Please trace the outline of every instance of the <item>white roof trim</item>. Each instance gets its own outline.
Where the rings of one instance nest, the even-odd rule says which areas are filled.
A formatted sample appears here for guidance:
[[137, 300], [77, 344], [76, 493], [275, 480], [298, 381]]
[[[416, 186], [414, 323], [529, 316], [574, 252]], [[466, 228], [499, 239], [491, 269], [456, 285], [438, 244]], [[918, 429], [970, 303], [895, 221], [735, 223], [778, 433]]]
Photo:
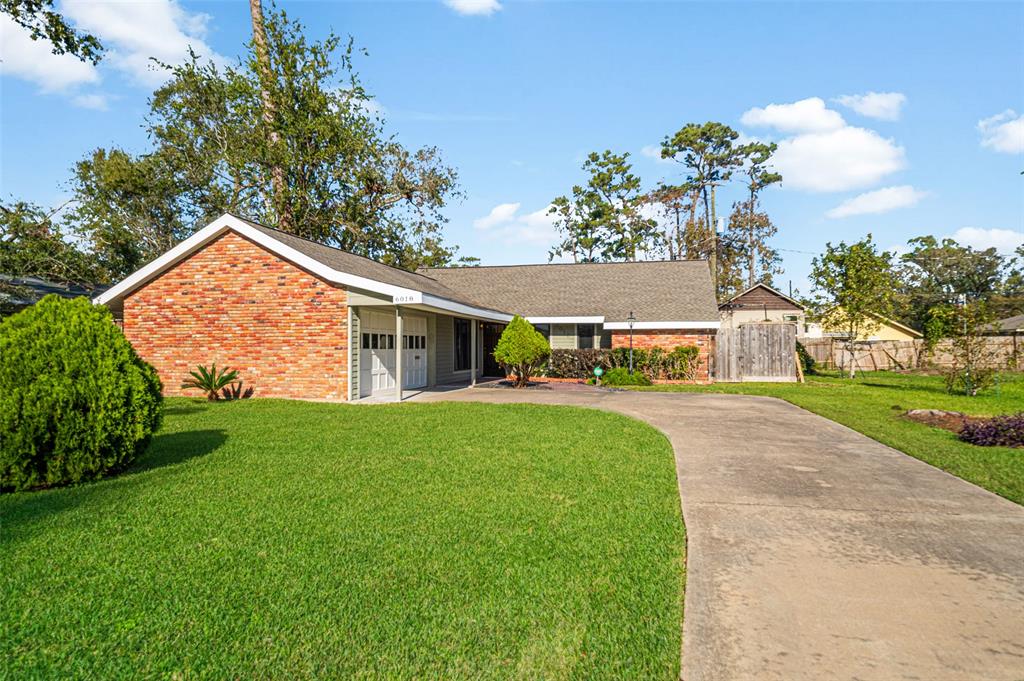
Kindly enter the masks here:
[[496, 311], [479, 308], [460, 303], [429, 294], [423, 293], [421, 302], [422, 304], [450, 312], [495, 321], [507, 322], [511, 321], [513, 315]]
[[230, 214], [224, 214], [196, 233], [167, 252], [95, 298], [94, 303], [106, 304], [129, 293], [190, 255], [228, 230], [232, 230], [281, 257], [332, 283], [391, 296], [394, 304], [410, 304], [421, 303], [465, 314], [506, 321], [511, 320], [511, 315], [459, 303], [411, 289], [381, 282], [334, 269], [298, 251]]
[[[721, 321], [639, 321], [634, 323], [633, 330], [658, 330], [662, 329], [673, 330], [698, 329], [718, 329], [721, 325]], [[603, 327], [607, 330], [629, 330], [629, 324], [626, 322], [606, 322]]]
[[563, 323], [568, 324], [572, 323], [581, 324], [603, 324], [605, 320], [605, 316], [554, 316], [550, 317], [527, 317], [526, 319], [532, 324], [556, 324]]

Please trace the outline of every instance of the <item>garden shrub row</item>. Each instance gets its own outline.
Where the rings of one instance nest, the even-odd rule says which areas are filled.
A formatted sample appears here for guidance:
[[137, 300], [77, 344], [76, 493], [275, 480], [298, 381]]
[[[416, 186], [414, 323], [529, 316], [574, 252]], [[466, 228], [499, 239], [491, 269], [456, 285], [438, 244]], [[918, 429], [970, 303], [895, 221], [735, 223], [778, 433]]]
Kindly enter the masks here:
[[[567, 378], [586, 379], [592, 377], [594, 368], [599, 366], [607, 371], [617, 368], [629, 368], [629, 348], [617, 348], [615, 349], [562, 349], [552, 350], [547, 366], [546, 375], [554, 378]], [[637, 347], [633, 351], [633, 368], [650, 380], [695, 380], [699, 366], [699, 349], [695, 346], [678, 346], [669, 351], [659, 348], [646, 349]]]

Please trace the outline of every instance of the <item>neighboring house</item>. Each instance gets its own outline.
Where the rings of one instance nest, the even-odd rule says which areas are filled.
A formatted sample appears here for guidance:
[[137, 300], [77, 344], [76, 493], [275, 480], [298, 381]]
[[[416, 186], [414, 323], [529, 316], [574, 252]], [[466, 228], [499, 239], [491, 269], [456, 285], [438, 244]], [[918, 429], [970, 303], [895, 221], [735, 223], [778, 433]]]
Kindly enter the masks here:
[[794, 299], [762, 283], [758, 283], [719, 305], [719, 309], [723, 328], [737, 328], [740, 324], [755, 323], [790, 323], [795, 324], [798, 338], [809, 334], [810, 326], [806, 321], [806, 308]]
[[[857, 336], [856, 341], [904, 341], [915, 340], [923, 338], [923, 334], [910, 327], [881, 315], [871, 315], [875, 327], [867, 331], [863, 331]], [[824, 337], [845, 338], [849, 336], [848, 332], [838, 327], [827, 312], [822, 316], [821, 323]]]
[[96, 286], [88, 288], [72, 284], [59, 283], [34, 277], [17, 277], [0, 273], [0, 317], [12, 314], [32, 305], [47, 295], [53, 294], [66, 298], [72, 298], [84, 296], [91, 296], [103, 291], [106, 287]]
[[990, 324], [986, 328], [985, 333], [992, 335], [1012, 336], [1024, 334], [1024, 315], [1017, 315], [1007, 318], [998, 320]]
[[408, 272], [226, 214], [95, 299], [122, 315], [125, 334], [142, 357], [157, 367], [167, 394], [181, 394], [180, 383], [196, 365], [212, 363], [234, 367], [259, 396], [336, 400], [397, 396], [397, 376], [404, 389], [475, 381], [477, 377], [502, 374], [491, 355], [506, 323], [517, 313], [528, 318], [547, 334], [555, 347], [621, 347], [629, 344], [628, 314], [633, 311], [635, 347], [697, 345], [706, 360], [719, 324], [708, 265], [702, 261], [686, 261], [432, 269]]

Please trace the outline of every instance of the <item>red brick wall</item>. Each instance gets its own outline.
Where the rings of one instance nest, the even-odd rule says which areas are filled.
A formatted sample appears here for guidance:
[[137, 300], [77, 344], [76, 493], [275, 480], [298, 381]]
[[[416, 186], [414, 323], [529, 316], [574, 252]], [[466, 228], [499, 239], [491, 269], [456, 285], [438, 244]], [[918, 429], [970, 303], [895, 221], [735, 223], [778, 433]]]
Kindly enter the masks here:
[[245, 385], [255, 387], [254, 396], [335, 400], [346, 399], [348, 336], [346, 291], [309, 274], [231, 231], [126, 297], [124, 304], [124, 332], [142, 358], [156, 366], [168, 395], [199, 395], [199, 390], [182, 391], [179, 386], [194, 366], [213, 363], [237, 369]]
[[[697, 381], [708, 381], [711, 357], [713, 350], [716, 331], [710, 330], [706, 332], [683, 330], [658, 329], [633, 331], [633, 347], [647, 349], [658, 347], [669, 350], [678, 346], [698, 346], [698, 362]], [[630, 339], [630, 331], [612, 331], [612, 348], [629, 347]]]

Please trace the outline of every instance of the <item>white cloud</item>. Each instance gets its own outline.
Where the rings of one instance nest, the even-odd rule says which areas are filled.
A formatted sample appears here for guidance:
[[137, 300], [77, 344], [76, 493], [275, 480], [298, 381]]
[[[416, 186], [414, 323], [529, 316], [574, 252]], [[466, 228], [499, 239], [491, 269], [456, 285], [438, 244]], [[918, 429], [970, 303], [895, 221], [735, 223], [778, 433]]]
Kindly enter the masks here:
[[825, 103], [821, 98], [813, 97], [788, 104], [770, 104], [763, 108], [753, 108], [745, 112], [740, 119], [743, 124], [754, 127], [771, 127], [783, 132], [793, 133], [824, 132], [842, 128], [846, 124], [839, 113], [826, 107]]
[[458, 13], [464, 15], [480, 15], [487, 16], [502, 9], [501, 3], [497, 0], [444, 0], [444, 4]]
[[473, 226], [478, 229], [490, 232], [507, 243], [519, 243], [524, 242], [548, 245], [552, 244], [558, 239], [553, 224], [553, 216], [549, 215], [550, 205], [534, 212], [523, 214], [519, 214], [520, 202], [498, 204], [486, 216], [473, 220]]
[[865, 193], [844, 201], [836, 207], [826, 212], [826, 216], [830, 218], [843, 218], [857, 215], [885, 213], [896, 209], [913, 206], [928, 195], [928, 192], [917, 190], [909, 185], [903, 185], [883, 188]]
[[848, 126], [833, 131], [805, 134], [781, 140], [773, 159], [774, 168], [783, 175], [783, 186], [815, 192], [834, 192], [865, 188], [906, 167], [905, 151], [892, 140], [884, 138], [869, 129]]
[[505, 224], [513, 219], [521, 204], [517, 202], [515, 203], [505, 203], [496, 205], [489, 213], [488, 215], [474, 220], [473, 226], [478, 229], [487, 230], [499, 225]]
[[50, 43], [45, 40], [32, 40], [28, 31], [4, 14], [0, 16], [0, 74], [14, 76], [37, 84], [44, 93], [65, 91], [79, 85], [99, 82], [100, 78], [98, 71], [93, 65], [83, 62], [70, 54], [56, 55], [52, 54]]
[[668, 158], [663, 158], [661, 154], [661, 145], [645, 145], [641, 150], [641, 155], [651, 158], [660, 163], [673, 163], [672, 159]]
[[1006, 111], [978, 122], [977, 127], [982, 136], [981, 145], [999, 152], [1012, 154], [1024, 153], [1024, 114], [1018, 115], [1013, 109], [1007, 109]]
[[967, 245], [977, 249], [984, 249], [995, 247], [999, 253], [1011, 253], [1019, 246], [1024, 243], [1024, 232], [1007, 229], [986, 229], [971, 227], [966, 227], [957, 230], [951, 237], [962, 245]]
[[901, 110], [907, 99], [904, 94], [895, 92], [883, 93], [869, 92], [865, 94], [853, 95], [842, 95], [833, 100], [847, 107], [864, 116], [881, 120], [894, 121], [899, 119]]
[[106, 95], [95, 93], [77, 95], [72, 98], [72, 103], [81, 108], [105, 111], [109, 109], [109, 103]]
[[64, 14], [74, 22], [77, 27], [98, 37], [106, 48], [104, 62], [128, 74], [143, 86], [155, 87], [167, 80], [167, 73], [161, 69], [154, 68], [151, 58], [173, 65], [183, 63], [190, 47], [201, 56], [225, 64], [227, 60], [216, 53], [205, 41], [210, 15], [202, 13], [189, 13], [174, 0], [148, 0], [133, 2], [100, 2], [81, 0], [64, 0], [62, 7]]

